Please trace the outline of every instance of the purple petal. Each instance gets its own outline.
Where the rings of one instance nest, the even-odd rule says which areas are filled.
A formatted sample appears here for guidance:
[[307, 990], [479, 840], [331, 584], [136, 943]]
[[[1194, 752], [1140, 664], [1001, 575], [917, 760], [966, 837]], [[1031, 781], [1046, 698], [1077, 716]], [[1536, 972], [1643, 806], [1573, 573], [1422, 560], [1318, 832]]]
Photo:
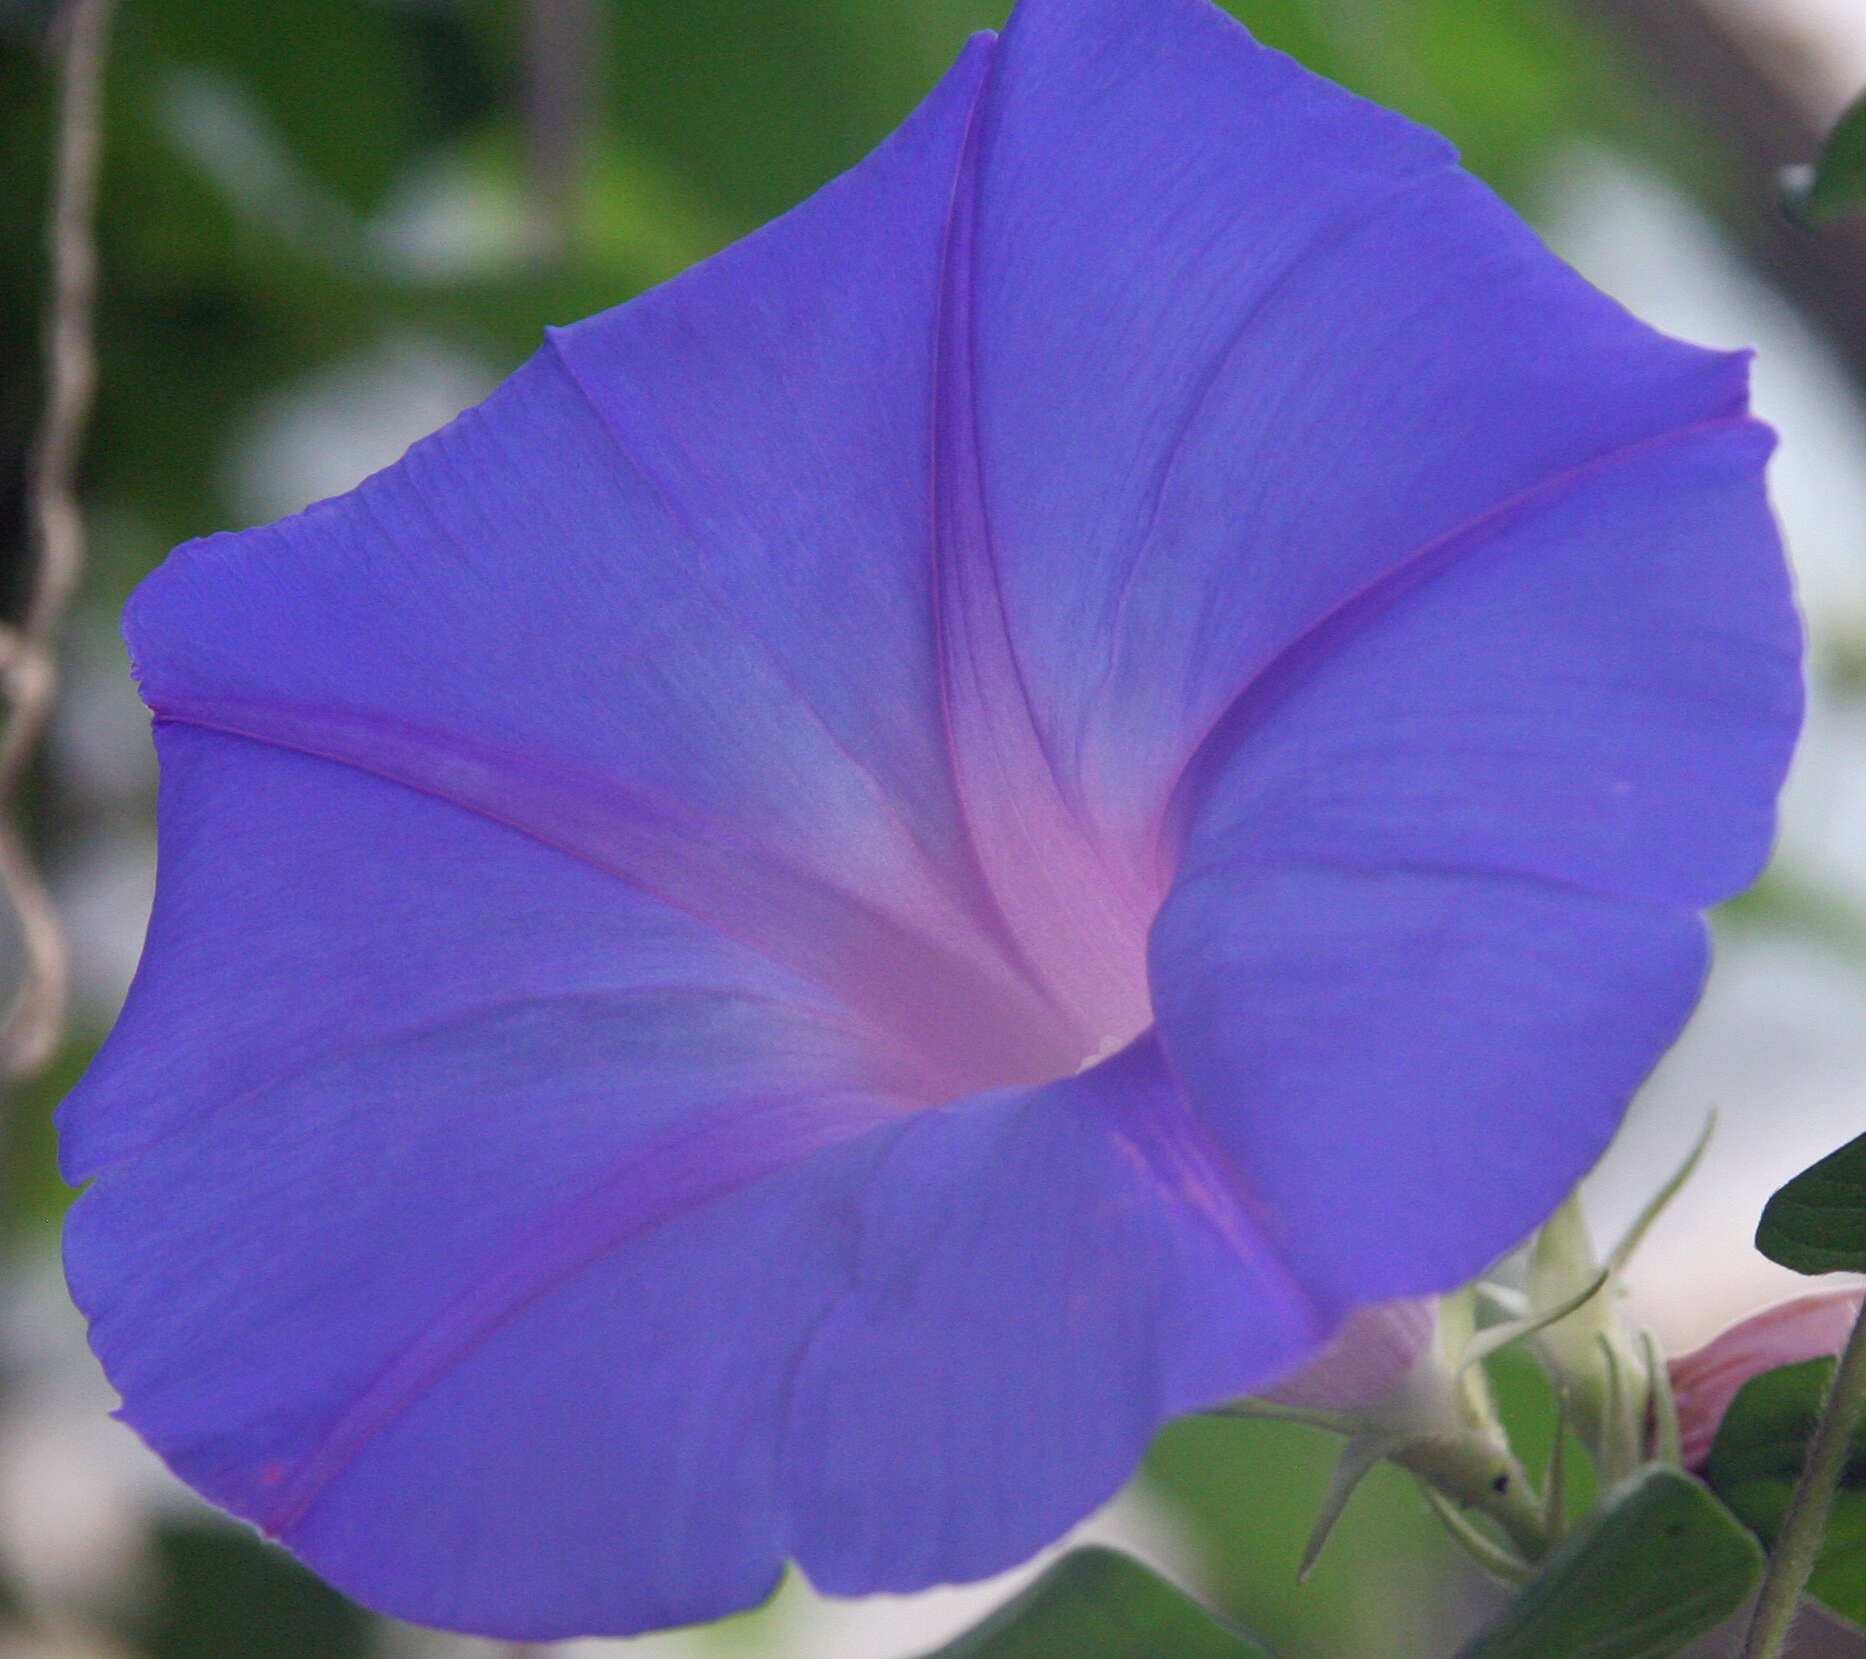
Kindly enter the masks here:
[[887, 1141], [859, 1138], [896, 1114], [835, 1039], [745, 998], [678, 988], [537, 1002], [330, 1057], [107, 1170], [74, 1208], [66, 1248], [72, 1287], [133, 1425], [191, 1485], [285, 1541], [336, 1585], [384, 1610], [431, 1622], [527, 1638], [623, 1630], [720, 1616], [768, 1595], [785, 1553], [776, 1447], [787, 1370], [840, 1284], [850, 1184]]
[[[999, 934], [960, 832], [941, 717], [926, 547], [925, 429], [940, 238], [961, 129], [988, 52], [969, 52], [924, 110], [867, 164], [781, 223], [642, 302], [563, 332], [492, 397], [352, 494], [274, 526], [184, 547], [138, 591], [125, 623], [146, 698], [159, 716], [336, 759], [516, 825], [815, 978], [926, 1055], [935, 1095], [1056, 1075], [1086, 1051]], [[973, 1034], [964, 1052], [944, 1038], [955, 1025]]]
[[[787, 1554], [838, 1586], [911, 1585], [1006, 1567], [1068, 1525], [1125, 1479], [1163, 1416], [1271, 1379], [1314, 1345], [1315, 1314], [1256, 1237], [1149, 1048], [1028, 1097], [1002, 1092], [904, 1122], [975, 1075], [1072, 1074], [1091, 1042], [1038, 998], [926, 788], [952, 799], [939, 716], [873, 678], [842, 708], [713, 600], [709, 571], [752, 533], [727, 524], [703, 562], [657, 507], [676, 487], [627, 468], [570, 370], [578, 342], [614, 346], [633, 310], [565, 338], [480, 409], [354, 495], [282, 526], [185, 550], [139, 595], [129, 625], [165, 759], [162, 883], [148, 956], [119, 1030], [64, 1114], [68, 1169], [94, 1181], [71, 1221], [68, 1270], [128, 1419], [202, 1492], [269, 1529], [351, 1593], [408, 1616], [532, 1638], [711, 1618], [762, 1598]], [[727, 355], [682, 437], [720, 466], [771, 446], [761, 408], [694, 436], [751, 378]], [[915, 616], [836, 627], [822, 654], [933, 660], [924, 556]], [[799, 306], [779, 278], [816, 206], [764, 240], [770, 266], [723, 265], [733, 316], [767, 293]], [[655, 406], [674, 413], [700, 368], [664, 340]], [[741, 620], [753, 618], [807, 548], [784, 544]], [[899, 235], [885, 190], [851, 214]], [[855, 458], [841, 487], [859, 515], [869, 484]], [[918, 774], [907, 717], [941, 771]], [[870, 1538], [849, 1531], [852, 1514], [893, 1519]], [[826, 433], [790, 419], [805, 460]], [[898, 1455], [911, 1420], [922, 1461]]]
[[[76, 1205], [66, 1241], [71, 1287], [130, 1420], [188, 1481], [239, 1514], [286, 1531], [378, 1429], [527, 1306], [630, 1239], [904, 1114], [912, 1067], [818, 988], [572, 858], [448, 803], [325, 761], [183, 726], [164, 727], [163, 865], [150, 949], [117, 1032], [61, 1116], [69, 1172], [93, 1183]], [[501, 1470], [471, 1457], [489, 1515]]]
[[1760, 484], [1767, 432], [1737, 420], [1670, 437], [1589, 468], [1445, 544], [1317, 627], [1241, 700], [1215, 741], [1208, 775], [1194, 774], [1179, 882], [1154, 928], [1154, 994], [1163, 1040], [1191, 1095], [1273, 1216], [1292, 1265], [1331, 1307], [1453, 1287], [1530, 1231], [1601, 1152], [1630, 1096], [1696, 1002], [1706, 947], [1696, 910], [1752, 880], [1765, 855], [1800, 704], [1797, 632]]
[[1452, 1289], [1522, 1240], [1562, 1199], [1607, 1143], [1631, 1095], [1696, 1003], [1707, 955], [1702, 921], [1679, 910], [1581, 894], [1501, 875], [1241, 863], [1179, 885], [1154, 933], [1161, 1035], [1192, 1102], [1234, 1161], [1284, 1258], [1335, 1319], [1360, 1303]]
[[[1072, 812], [1122, 889], [1157, 900], [1163, 876], [1155, 822], [1181, 767], [1236, 695], [1323, 614], [1460, 527], [1605, 455], [1744, 407], [1743, 363], [1662, 339], [1581, 281], [1481, 185], [1455, 169], [1443, 140], [1304, 72], [1200, 0], [1023, 0], [995, 57], [968, 164], [975, 219], [954, 260], [947, 305], [962, 313], [969, 350], [949, 354], [940, 392], [970, 426], [971, 448], [948, 445], [949, 491], [972, 500], [977, 532], [946, 538], [954, 647], [994, 665], [975, 685], [955, 674], [955, 727], [983, 741], [959, 759], [981, 782], [966, 799], [1000, 888], [1015, 884], [1024, 848], [1058, 839], [1017, 834], [1034, 794], [1052, 817]], [[1025, 781], [987, 802], [994, 766]]]
[[403, 1617], [531, 1639], [708, 1619], [762, 1599], [789, 1553], [828, 1589], [906, 1588], [989, 1573], [1032, 1552], [1117, 1488], [1164, 1417], [1287, 1371], [1315, 1341], [1314, 1315], [1225, 1188], [1150, 1044], [1046, 1090], [994, 1095], [902, 1119], [836, 1035], [743, 997], [675, 989], [541, 1000], [339, 1054], [247, 1095], [103, 1175], [75, 1209], [68, 1247], [73, 1286], [137, 1429], [197, 1488], [275, 1533], [342, 1589]]
[[1132, 1471], [1151, 1434], [1168, 1416], [1240, 1394], [1290, 1370], [1321, 1335], [1313, 1307], [1270, 1250], [1201, 1127], [1189, 1115], [1150, 1038], [1086, 1074], [1028, 1093], [979, 1097], [915, 1119], [874, 1174], [864, 1201], [850, 1288], [821, 1326], [796, 1374], [788, 1469], [799, 1508], [795, 1552], [814, 1582], [830, 1592], [916, 1588], [946, 1579], [979, 1577], [1032, 1553], [1113, 1492]]
[[1262, 1208], [1266, 1229], [1298, 1277], [1337, 1319], [1358, 1303], [1452, 1289], [1524, 1238], [1559, 1203], [1609, 1140], [1631, 1094], [1695, 1005], [1707, 955], [1702, 922], [1680, 910], [1588, 896], [1511, 877], [1241, 863], [1179, 886], [1155, 931], [1161, 1034], [1189, 1096]]
[[1434, 546], [1315, 626], [1235, 703], [1186, 782], [1184, 806], [1195, 818], [1181, 873], [1236, 859], [1513, 872], [1556, 884], [1699, 909], [1754, 881], [1769, 850], [1777, 795], [1801, 711], [1800, 641], [1761, 476], [1773, 439], [1757, 422], [1735, 418], [1668, 435], [1568, 475]]
[[[185, 1126], [342, 1051], [456, 1023], [490, 1011], [593, 994], [696, 985], [785, 1005], [814, 1020], [837, 1014], [840, 1005], [811, 983], [591, 867], [471, 811], [341, 765], [187, 725], [164, 722], [157, 730], [163, 766], [159, 884], [144, 958], [122, 1015], [95, 1064], [59, 1113], [65, 1177], [78, 1184]], [[880, 1066], [887, 1046], [862, 1027]]]
[[149, 952], [121, 1026], [66, 1112], [73, 1285], [130, 1419], [196, 1486], [277, 1533], [352, 1594], [407, 1616], [534, 1639], [715, 1617], [766, 1594], [787, 1555], [830, 1590], [904, 1589], [1010, 1566], [1116, 1488], [1163, 1417], [1285, 1377], [1356, 1304], [1448, 1287], [1512, 1244], [1567, 1191], [1694, 1000], [1705, 946], [1697, 911], [1754, 872], [1797, 713], [1796, 637], [1737, 361], [1663, 341], [1578, 282], [1426, 135], [1267, 54], [1201, 0], [1024, 0], [1000, 48], [981, 43], [887, 147], [779, 224], [642, 301], [562, 332], [492, 399], [358, 491], [278, 526], [184, 548], [137, 595], [127, 625], [164, 754], [163, 869]]

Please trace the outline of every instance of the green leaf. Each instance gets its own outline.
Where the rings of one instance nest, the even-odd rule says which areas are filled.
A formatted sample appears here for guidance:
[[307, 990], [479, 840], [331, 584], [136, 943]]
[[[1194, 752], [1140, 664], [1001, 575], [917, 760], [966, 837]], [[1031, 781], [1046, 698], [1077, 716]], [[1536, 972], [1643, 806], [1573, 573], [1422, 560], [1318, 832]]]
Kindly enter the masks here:
[[1843, 115], [1831, 134], [1811, 177], [1794, 177], [1788, 181], [1789, 207], [1810, 224], [1820, 224], [1866, 207], [1866, 96]]
[[[1798, 1478], [1817, 1417], [1835, 1368], [1834, 1359], [1820, 1358], [1766, 1372], [1750, 1380], [1738, 1394], [1726, 1413], [1706, 1465], [1706, 1479], [1742, 1521], [1772, 1547]], [[1866, 1425], [1855, 1434], [1836, 1494], [1823, 1547], [1807, 1591], [1841, 1616], [1866, 1627]]]
[[1807, 1275], [1836, 1271], [1866, 1271], [1866, 1138], [1865, 1134], [1798, 1175], [1776, 1192], [1765, 1207], [1756, 1236], [1756, 1248], [1774, 1261]]
[[1733, 1616], [1756, 1586], [1764, 1559], [1757, 1542], [1703, 1484], [1678, 1470], [1654, 1465], [1641, 1470], [1593, 1509], [1501, 1617], [1461, 1650], [1458, 1659], [1664, 1659]]
[[1266, 1651], [1135, 1559], [1111, 1550], [1091, 1546], [1071, 1552], [985, 1621], [928, 1659], [1270, 1659]]

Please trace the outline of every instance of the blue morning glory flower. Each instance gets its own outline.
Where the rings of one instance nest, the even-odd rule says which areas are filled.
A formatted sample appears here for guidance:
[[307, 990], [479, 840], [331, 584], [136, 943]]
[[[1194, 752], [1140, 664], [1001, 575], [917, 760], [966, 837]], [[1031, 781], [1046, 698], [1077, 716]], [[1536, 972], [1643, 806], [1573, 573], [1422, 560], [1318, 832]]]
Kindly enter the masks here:
[[698, 1621], [756, 1603], [791, 1558], [825, 1591], [901, 1590], [998, 1571], [1050, 1541], [1122, 1484], [1162, 1420], [1286, 1377], [1361, 1304], [1453, 1287], [1526, 1235], [1589, 1166], [1699, 994], [1707, 907], [1755, 876], [1799, 715], [1799, 635], [1761, 477], [1771, 437], [1746, 414], [1745, 361], [1662, 339], [1581, 282], [1425, 132], [1316, 79], [1199, 0], [1027, 0], [874, 156], [776, 224], [637, 302], [562, 331], [492, 397], [351, 494], [276, 525], [184, 547], [138, 591], [126, 627], [163, 760], [160, 887], [143, 965], [119, 1025], [63, 1116], [71, 1283], [130, 1422], [195, 1488], [268, 1530], [352, 1596], [407, 1618], [531, 1639]]

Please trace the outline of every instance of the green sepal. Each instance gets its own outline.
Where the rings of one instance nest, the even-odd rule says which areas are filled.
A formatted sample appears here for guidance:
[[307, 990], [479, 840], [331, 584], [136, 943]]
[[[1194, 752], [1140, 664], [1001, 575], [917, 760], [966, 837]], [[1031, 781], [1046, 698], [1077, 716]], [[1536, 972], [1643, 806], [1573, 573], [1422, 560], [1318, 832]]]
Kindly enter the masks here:
[[997, 1612], [927, 1659], [1165, 1659], [1271, 1659], [1269, 1652], [1137, 1560], [1110, 1549], [1091, 1546], [1070, 1552]]
[[1756, 1248], [1771, 1259], [1804, 1275], [1837, 1271], [1866, 1271], [1866, 1135], [1861, 1136], [1793, 1178], [1773, 1195], [1765, 1207], [1756, 1234]]
[[[1705, 1477], [1736, 1515], [1772, 1548], [1803, 1465], [1814, 1426], [1836, 1365], [1832, 1358], [1819, 1358], [1761, 1373], [1746, 1384], [1728, 1408], [1706, 1464]], [[1854, 1436], [1829, 1515], [1825, 1541], [1806, 1591], [1840, 1616], [1866, 1628], [1866, 1429], [1864, 1425]]]
[[1354, 1493], [1375, 1466], [1405, 1442], [1403, 1437], [1371, 1431], [1354, 1434], [1348, 1439], [1332, 1471], [1316, 1521], [1309, 1534], [1297, 1572], [1298, 1584], [1306, 1582]]
[[1756, 1540], [1702, 1483], [1678, 1470], [1651, 1465], [1632, 1476], [1587, 1515], [1503, 1614], [1462, 1649], [1457, 1659], [1665, 1659], [1735, 1614], [1758, 1584], [1764, 1557]]

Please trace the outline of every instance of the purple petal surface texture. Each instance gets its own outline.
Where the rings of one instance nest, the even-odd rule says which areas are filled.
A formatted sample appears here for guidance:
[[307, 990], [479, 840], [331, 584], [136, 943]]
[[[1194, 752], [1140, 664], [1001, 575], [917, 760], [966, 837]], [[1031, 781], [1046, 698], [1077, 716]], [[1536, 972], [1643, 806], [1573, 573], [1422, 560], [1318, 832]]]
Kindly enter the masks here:
[[1302, 71], [1201, 0], [1025, 0], [873, 157], [774, 225], [633, 304], [561, 331], [493, 397], [355, 491], [275, 526], [183, 547], [137, 593], [125, 624], [164, 762], [159, 892], [143, 964], [118, 1027], [63, 1113], [70, 1281], [129, 1420], [183, 1477], [364, 1601], [405, 1618], [523, 1639], [633, 1631], [733, 1612], [767, 1595], [790, 1558], [827, 1591], [906, 1590], [1012, 1566], [1117, 1490], [1164, 1419], [1289, 1377], [1358, 1306], [1449, 1290], [1521, 1240], [1591, 1164], [1699, 993], [1706, 908], [1757, 873], [1800, 713], [1799, 632], [1761, 478], [1770, 436], [1746, 415], [1746, 364], [1650, 332], [1559, 264], [1431, 135]]

